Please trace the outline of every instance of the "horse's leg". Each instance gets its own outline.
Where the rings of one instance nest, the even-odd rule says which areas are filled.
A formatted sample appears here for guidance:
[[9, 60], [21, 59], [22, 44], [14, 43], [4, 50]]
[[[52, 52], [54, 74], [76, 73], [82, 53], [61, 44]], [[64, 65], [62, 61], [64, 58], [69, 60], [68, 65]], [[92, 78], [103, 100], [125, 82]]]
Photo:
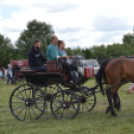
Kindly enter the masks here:
[[[110, 113], [114, 116], [117, 116], [114, 110], [112, 99], [113, 97], [114, 101], [114, 105], [115, 107], [115, 102], [118, 102], [117, 105], [118, 106], [117, 109], [120, 109], [120, 99], [117, 93], [117, 92], [120, 87], [121, 86], [117, 86], [113, 88], [111, 88], [111, 89], [106, 91], [109, 104], [109, 106], [106, 110], [106, 114], [107, 113], [110, 111], [112, 112]], [[115, 85], [117, 84], [112, 84]]]
[[107, 113], [110, 111], [112, 112], [110, 113], [114, 116], [117, 116], [115, 113], [113, 106], [112, 98], [113, 96], [111, 94], [111, 90], [107, 90], [106, 92], [108, 101], [109, 102], [109, 106], [106, 110], [106, 114]]
[[114, 108], [117, 108], [115, 109], [120, 110], [120, 97], [118, 96], [118, 92], [116, 91], [113, 97], [114, 103]]

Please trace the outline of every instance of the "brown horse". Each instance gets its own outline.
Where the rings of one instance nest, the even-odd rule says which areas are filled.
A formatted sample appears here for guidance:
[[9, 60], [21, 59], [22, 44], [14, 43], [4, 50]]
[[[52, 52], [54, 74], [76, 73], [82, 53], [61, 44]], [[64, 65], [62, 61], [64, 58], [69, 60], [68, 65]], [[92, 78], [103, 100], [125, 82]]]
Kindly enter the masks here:
[[[117, 116], [113, 108], [117, 108], [118, 111], [120, 108], [120, 99], [118, 95], [118, 90], [120, 87], [119, 83], [123, 82], [124, 80], [126, 81], [133, 80], [134, 82], [134, 58], [132, 57], [120, 57], [118, 58], [112, 59], [104, 61], [101, 65], [97, 75], [96, 78], [96, 79], [100, 86], [100, 89], [103, 89], [103, 86], [102, 81], [106, 82], [111, 86], [118, 84], [118, 86], [116, 86], [107, 90], [106, 91], [107, 96], [109, 104], [109, 106], [106, 110], [106, 114], [107, 113], [110, 111], [113, 116]], [[113, 105], [112, 98], [114, 102], [114, 107], [113, 106]]]

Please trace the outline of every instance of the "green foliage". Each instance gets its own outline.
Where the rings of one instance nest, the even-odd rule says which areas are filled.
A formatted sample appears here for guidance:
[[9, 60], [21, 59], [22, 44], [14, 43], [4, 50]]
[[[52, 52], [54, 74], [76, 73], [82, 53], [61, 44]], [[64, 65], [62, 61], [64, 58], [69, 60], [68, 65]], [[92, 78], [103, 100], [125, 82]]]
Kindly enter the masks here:
[[82, 49], [79, 47], [75, 47], [77, 48], [71, 49], [69, 46], [67, 49], [66, 47], [67, 54], [73, 56], [82, 56]]
[[93, 53], [93, 57], [98, 59], [99, 60], [105, 59], [108, 58], [113, 58], [123, 56], [132, 56], [134, 53], [134, 38], [132, 34], [128, 33], [129, 34], [125, 34], [123, 37], [123, 42], [122, 44], [118, 43], [115, 43], [111, 45], [110, 44], [106, 46], [103, 45], [99, 46], [94, 46], [91, 48], [90, 49]]
[[73, 51], [69, 46], [67, 49], [66, 47], [66, 51], [69, 56], [73, 56]]
[[0, 66], [8, 67], [7, 66], [8, 63], [9, 65], [9, 61], [12, 59], [13, 55], [13, 53], [14, 47], [13, 49], [13, 44], [12, 44], [10, 39], [6, 37], [5, 39], [3, 35], [0, 35]]
[[85, 60], [86, 59], [88, 59], [93, 58], [93, 54], [91, 50], [87, 48], [82, 50]]
[[16, 45], [20, 52], [20, 55], [25, 58], [27, 58], [27, 54], [33, 44], [33, 42], [36, 38], [37, 39], [41, 42], [42, 49], [41, 50], [44, 56], [45, 56], [47, 45], [51, 44], [50, 43], [50, 41], [51, 35], [55, 32], [52, 30], [52, 26], [49, 24], [44, 23], [46, 22], [42, 22], [35, 20], [31, 20], [33, 21], [28, 22], [27, 27], [27, 29], [23, 31], [20, 35], [19, 39], [17, 40]]
[[122, 43], [130, 44], [134, 43], [134, 39], [133, 34], [129, 33], [128, 33], [124, 35], [122, 41], [124, 42]]

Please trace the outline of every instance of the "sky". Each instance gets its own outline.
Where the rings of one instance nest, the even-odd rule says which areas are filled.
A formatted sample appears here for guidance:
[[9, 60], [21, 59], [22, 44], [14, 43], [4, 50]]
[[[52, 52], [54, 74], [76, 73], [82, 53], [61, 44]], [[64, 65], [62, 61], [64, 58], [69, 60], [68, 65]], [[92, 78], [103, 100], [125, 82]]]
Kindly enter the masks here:
[[74, 48], [78, 46], [82, 48], [88, 48], [94, 45], [99, 45], [104, 44], [106, 45], [114, 43], [122, 43], [122, 39], [123, 35], [128, 33], [128, 32], [132, 33], [134, 22], [134, 0], [0, 0], [0, 34], [4, 35], [5, 37], [9, 37], [13, 44], [17, 40], [21, 32], [25, 29], [28, 22], [34, 20], [32, 19], [36, 19], [39, 21], [43, 21], [52, 25], [56, 35], [58, 36], [58, 38], [65, 41], [67, 47]]

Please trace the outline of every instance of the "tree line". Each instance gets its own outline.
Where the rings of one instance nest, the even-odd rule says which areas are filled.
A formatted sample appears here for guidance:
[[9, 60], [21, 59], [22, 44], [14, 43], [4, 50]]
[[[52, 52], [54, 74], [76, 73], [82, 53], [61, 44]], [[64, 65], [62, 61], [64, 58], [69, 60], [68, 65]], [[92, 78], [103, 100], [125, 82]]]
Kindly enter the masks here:
[[[54, 31], [51, 25], [40, 21], [34, 20], [27, 22], [27, 28], [23, 30], [20, 34], [19, 38], [17, 40], [13, 45], [10, 39], [8, 37], [4, 37], [4, 35], [0, 34], [0, 67], [7, 67], [7, 64], [9, 64], [10, 60], [16, 60], [23, 59], [27, 59], [27, 54], [30, 49], [30, 48], [32, 45], [34, 40], [36, 39], [40, 40], [42, 48], [41, 50], [44, 56], [46, 56], [46, 49], [49, 44], [50, 44], [50, 40], [51, 36], [54, 32]], [[68, 55], [75, 56], [81, 56], [85, 59], [91, 59], [89, 58], [97, 59], [100, 61], [103, 59], [109, 58], [113, 58], [121, 56], [132, 56], [134, 53], [134, 37], [132, 33], [128, 33], [124, 35], [123, 36], [122, 43], [118, 43], [108, 44], [107, 46], [103, 44], [99, 46], [95, 45], [89, 48], [88, 47], [86, 48], [81, 49], [80, 47], [77, 47], [73, 49], [69, 47], [65, 49], [67, 50]]]

